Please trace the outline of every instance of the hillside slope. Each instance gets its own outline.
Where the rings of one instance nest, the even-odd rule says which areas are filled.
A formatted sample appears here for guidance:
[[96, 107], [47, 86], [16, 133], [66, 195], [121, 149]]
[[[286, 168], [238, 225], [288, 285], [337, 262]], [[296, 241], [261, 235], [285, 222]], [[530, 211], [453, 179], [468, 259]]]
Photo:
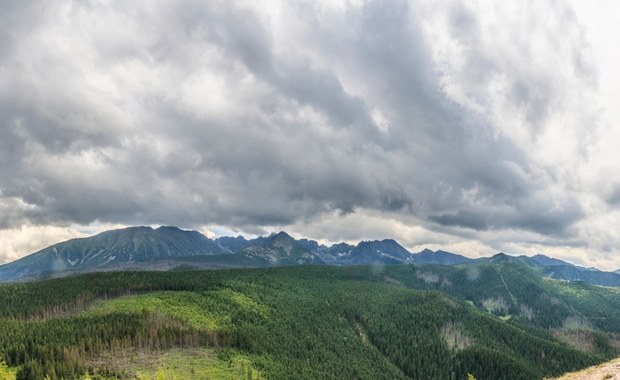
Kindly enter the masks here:
[[156, 229], [149, 227], [131, 227], [123, 229], [107, 231], [89, 238], [74, 239], [56, 244], [9, 264], [0, 266], [0, 278], [14, 279], [27, 278], [35, 278], [45, 273], [86, 271], [101, 268], [108, 268], [112, 270], [125, 267], [145, 265], [152, 261], [160, 259], [231, 253], [197, 231], [186, 231], [173, 227], [160, 227]]
[[[98, 273], [68, 278], [0, 286], [0, 331], [0, 353], [11, 367], [21, 366], [18, 373], [31, 379], [45, 373], [68, 377], [84, 372], [107, 373], [129, 379], [137, 368], [118, 367], [119, 355], [168, 355], [169, 349], [203, 349], [213, 353], [195, 363], [243, 363], [242, 372], [270, 379], [435, 379], [465, 379], [470, 372], [478, 379], [536, 379], [586, 367], [617, 355], [616, 336], [620, 334], [618, 293], [614, 290], [546, 280], [527, 268], [513, 265], [479, 264], [466, 267], [425, 266], [333, 267], [324, 265], [235, 270], [176, 272], [126, 272]], [[590, 345], [579, 344], [578, 337], [589, 341]]]
[[267, 265], [287, 265], [320, 264], [324, 264], [317, 254], [307, 249], [290, 236], [284, 232], [280, 232], [267, 237], [255, 239], [247, 243], [245, 247], [239, 251], [239, 255], [260, 260], [264, 260]]
[[563, 376], [552, 379], [553, 380], [620, 380], [620, 358], [608, 362], [582, 370], [565, 374]]

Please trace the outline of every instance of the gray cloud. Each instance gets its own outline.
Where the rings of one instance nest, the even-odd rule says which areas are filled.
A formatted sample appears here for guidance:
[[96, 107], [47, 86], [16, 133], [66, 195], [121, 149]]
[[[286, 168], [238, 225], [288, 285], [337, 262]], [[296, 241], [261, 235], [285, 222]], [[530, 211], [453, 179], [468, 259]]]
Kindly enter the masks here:
[[[443, 231], [447, 226], [456, 236], [469, 236], [471, 231], [526, 230], [546, 236], [564, 236], [587, 215], [577, 194], [545, 191], [563, 185], [556, 170], [536, 158], [529, 143], [546, 129], [548, 120], [568, 102], [561, 72], [535, 64], [528, 33], [521, 29], [507, 30], [506, 41], [515, 44], [496, 52], [478, 12], [446, 1], [446, 35], [462, 48], [460, 68], [437, 57], [438, 47], [422, 21], [438, 10], [407, 1], [375, 1], [359, 6], [345, 3], [341, 9], [318, 3], [248, 4], [242, 2], [216, 1], [80, 3], [57, 0], [42, 5], [36, 2], [4, 2], [1, 14], [0, 45], [0, 226], [108, 223], [137, 224], [176, 224], [187, 228], [211, 223], [254, 232], [263, 228], [309, 223], [331, 213], [380, 212], [407, 223], [415, 220], [430, 230]], [[583, 46], [575, 16], [557, 2], [547, 9], [558, 23], [548, 30], [535, 25], [516, 25], [530, 28], [551, 56], [569, 66], [573, 80], [587, 87], [594, 77], [579, 49]], [[497, 123], [496, 113], [511, 114], [515, 109], [522, 113], [523, 140]], [[499, 77], [507, 88], [499, 95], [488, 90]], [[450, 88], [460, 85], [465, 95], [457, 97]], [[488, 111], [480, 112], [468, 106], [472, 101]], [[545, 15], [530, 14], [533, 23]]]

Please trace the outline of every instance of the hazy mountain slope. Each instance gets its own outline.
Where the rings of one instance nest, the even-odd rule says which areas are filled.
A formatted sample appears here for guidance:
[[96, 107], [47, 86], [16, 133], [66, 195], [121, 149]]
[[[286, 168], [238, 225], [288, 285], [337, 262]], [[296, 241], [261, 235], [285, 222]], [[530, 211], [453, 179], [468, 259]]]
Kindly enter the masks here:
[[489, 257], [484, 257], [475, 260], [478, 262], [484, 263], [503, 264], [514, 264], [521, 265], [534, 268], [543, 266], [529, 257], [523, 255], [519, 256], [514, 256], [501, 252]]
[[272, 265], [316, 264], [324, 264], [317, 254], [312, 252], [305, 248], [289, 235], [283, 232], [266, 237], [260, 238], [250, 241], [248, 245], [239, 252], [239, 255], [252, 258], [261, 259]]
[[510, 263], [522, 265], [535, 268], [559, 266], [570, 266], [581, 269], [585, 269], [555, 258], [549, 257], [545, 255], [539, 254], [532, 256], [526, 256], [522, 255], [518, 256], [513, 256], [502, 252], [503, 253], [498, 253], [490, 257], [485, 257], [475, 260], [480, 262], [497, 263]]
[[392, 239], [359, 242], [358, 246], [342, 243], [326, 246], [309, 239], [296, 240], [284, 232], [248, 240], [241, 236], [233, 237], [220, 237], [214, 241], [195, 231], [184, 231], [174, 227], [162, 227], [155, 229], [148, 227], [133, 227], [120, 230], [108, 231], [90, 238], [76, 239], [57, 244], [11, 263], [0, 266], [0, 282], [41, 278], [85, 272], [127, 269], [158, 270], [168, 270], [180, 267], [202, 269], [241, 267], [259, 267], [275, 265], [326, 264], [339, 266], [360, 265], [434, 264], [451, 266], [477, 263], [500, 264], [514, 264], [530, 268], [547, 277], [569, 281], [582, 281], [590, 284], [620, 287], [620, 274], [582, 267], [540, 254], [531, 257], [523, 256], [513, 256], [502, 253], [474, 260], [458, 254], [438, 250], [434, 252], [428, 249], [413, 254]]
[[458, 267], [433, 265], [419, 267], [407, 266], [386, 266], [383, 270], [387, 280], [415, 289], [437, 290], [457, 298], [467, 300], [480, 309], [505, 318], [516, 324], [532, 326], [561, 334], [576, 335], [571, 338], [585, 339], [585, 343], [596, 346], [596, 340], [600, 338], [592, 334], [592, 330], [612, 331], [620, 334], [620, 289], [595, 286], [580, 282], [559, 281], [543, 277], [536, 269], [517, 264], [504, 264], [470, 263]]
[[606, 272], [595, 270], [591, 270], [583, 268], [579, 268], [571, 265], [564, 265], [562, 266], [551, 266], [542, 268], [541, 273], [547, 277], [569, 281], [581, 281], [595, 285], [620, 287], [620, 274], [613, 272]]
[[232, 253], [238, 252], [247, 246], [250, 242], [242, 236], [232, 237], [225, 236], [215, 239], [215, 242]]
[[525, 256], [513, 256], [503, 253], [499, 253], [491, 257], [476, 259], [475, 262], [482, 263], [491, 263], [504, 264], [509, 263], [533, 268], [546, 277], [568, 281], [582, 281], [594, 285], [613, 286], [620, 287], [620, 274], [613, 272], [607, 272], [601, 271], [595, 268], [586, 268], [568, 263], [564, 261], [539, 254], [531, 257]]
[[309, 251], [317, 253], [322, 252], [328, 248], [327, 246], [320, 244], [317, 241], [305, 238], [297, 239], [297, 243]]
[[356, 265], [379, 264], [396, 264], [409, 263], [412, 256], [407, 250], [395, 241], [391, 239], [387, 239], [379, 241], [362, 241], [357, 246], [353, 247], [349, 245], [337, 245], [325, 252], [330, 255], [333, 260], [328, 260], [338, 265]]
[[297, 242], [310, 251], [315, 253], [326, 263], [332, 265], [354, 265], [377, 264], [397, 264], [410, 263], [413, 257], [411, 253], [394, 240], [390, 239], [367, 241], [362, 241], [356, 246], [345, 243], [339, 243], [328, 247], [324, 245], [319, 245], [316, 241], [307, 239], [302, 239]]
[[564, 266], [566, 265], [571, 266], [575, 266], [574, 265], [564, 261], [544, 255], [540, 254], [536, 254], [536, 255], [530, 257], [529, 259], [533, 262], [541, 266]]
[[116, 268], [138, 263], [142, 265], [156, 260], [204, 255], [216, 255], [228, 252], [210, 239], [195, 231], [186, 231], [173, 227], [162, 227], [155, 229], [148, 227], [131, 227], [124, 229], [107, 231], [89, 238], [74, 239], [51, 246], [14, 262], [4, 265], [0, 267], [0, 279], [18, 279], [22, 277], [31, 277], [48, 272], [55, 272], [89, 270], [100, 268]]
[[351, 256], [356, 247], [356, 246], [346, 243], [338, 243], [328, 247], [324, 246], [317, 252], [323, 261], [330, 265], [343, 265], [342, 258], [347, 258]]
[[439, 250], [437, 251], [433, 251], [429, 249], [424, 249], [424, 250], [412, 256], [411, 261], [414, 264], [421, 265], [428, 264], [451, 265], [456, 265], [466, 263], [473, 260], [461, 255], [443, 251]]

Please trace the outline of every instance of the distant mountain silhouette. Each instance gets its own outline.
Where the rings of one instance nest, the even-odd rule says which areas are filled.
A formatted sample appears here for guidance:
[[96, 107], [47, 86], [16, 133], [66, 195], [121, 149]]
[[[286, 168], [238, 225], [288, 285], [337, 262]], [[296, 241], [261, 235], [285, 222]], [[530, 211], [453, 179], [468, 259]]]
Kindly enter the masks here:
[[418, 253], [411, 253], [393, 239], [363, 241], [356, 245], [340, 243], [327, 246], [310, 239], [295, 239], [284, 232], [248, 240], [242, 236], [211, 239], [198, 232], [163, 226], [155, 229], [148, 227], [136, 227], [107, 231], [91, 237], [71, 240], [56, 244], [10, 263], [0, 266], [0, 281], [25, 280], [93, 271], [125, 270], [129, 269], [148, 270], [167, 270], [177, 268], [217, 268], [320, 264], [337, 265], [391, 265], [402, 264], [425, 265], [476, 265], [511, 264], [529, 267], [550, 278], [569, 281], [581, 281], [596, 285], [620, 286], [620, 273], [601, 271], [595, 268], [585, 268], [540, 254], [533, 256], [512, 256], [502, 252], [490, 257], [472, 259], [455, 253], [425, 249]]

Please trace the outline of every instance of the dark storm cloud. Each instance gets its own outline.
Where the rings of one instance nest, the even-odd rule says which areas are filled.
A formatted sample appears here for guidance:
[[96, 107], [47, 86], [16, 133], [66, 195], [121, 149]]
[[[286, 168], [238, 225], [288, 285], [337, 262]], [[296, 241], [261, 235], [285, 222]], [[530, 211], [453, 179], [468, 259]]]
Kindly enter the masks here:
[[547, 235], [558, 235], [563, 236], [566, 229], [585, 215], [580, 204], [574, 199], [564, 201], [564, 209], [550, 209], [546, 203], [547, 199], [542, 198], [540, 203], [528, 199], [525, 205], [514, 204], [501, 207], [480, 207], [474, 210], [460, 210], [455, 213], [450, 214], [430, 215], [429, 219], [442, 225], [463, 227], [476, 230], [499, 230], [507, 228], [515, 228], [537, 232]]
[[[570, 196], [559, 197], [543, 190], [553, 183], [552, 175], [528, 162], [528, 152], [509, 138], [493, 132], [492, 122], [448, 99], [433, 57], [432, 44], [423, 30], [421, 8], [406, 1], [370, 2], [359, 9], [349, 6], [342, 15], [319, 4], [279, 4], [279, 12], [261, 11], [261, 6], [227, 1], [158, 3], [116, 2], [109, 4], [53, 1], [43, 8], [24, 1], [5, 5], [0, 42], [0, 123], [0, 205], [2, 226], [104, 222], [131, 224], [174, 224], [188, 227], [210, 223], [254, 230], [271, 225], [284, 225], [310, 220], [333, 211], [343, 214], [366, 209], [417, 218], [430, 225], [463, 227], [476, 230], [521, 229], [547, 234], [561, 234], [584, 215], [578, 200]], [[519, 65], [475, 49], [482, 45], [476, 15], [459, 6], [452, 11], [450, 27], [472, 50], [465, 78], [471, 83], [488, 81], [492, 72], [509, 73]], [[524, 69], [509, 77], [514, 105], [524, 108], [534, 128], [546, 118], [559, 94], [553, 79]], [[379, 113], [387, 125], [376, 122]]]

